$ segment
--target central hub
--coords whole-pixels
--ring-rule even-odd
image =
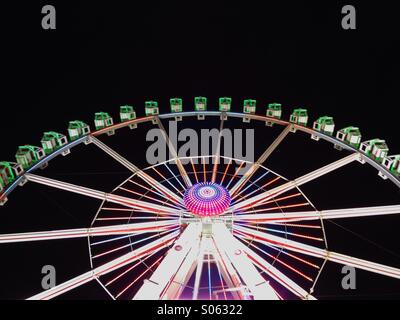
[[[219,215],[225,212],[225,210],[229,208],[231,200],[229,193],[224,187],[218,184],[210,182],[200,182],[187,189],[184,195],[184,203],[188,211],[189,211],[196,215],[205,217],[208,216],[214,216]]]

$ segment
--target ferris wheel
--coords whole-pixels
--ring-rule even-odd
[[[100,200],[101,204],[88,228],[5,234],[0,234],[0,246],[12,246],[15,242],[52,241],[59,239],[87,238],[91,268],[78,276],[28,298],[38,300],[51,299],[94,280],[114,299],[158,300],[163,299],[202,299],[217,300],[238,299],[277,300],[285,298],[316,299],[313,293],[327,262],[350,266],[396,279],[400,279],[400,269],[329,250],[324,225],[325,219],[347,219],[400,213],[400,204],[381,206],[327,210],[316,208],[300,187],[307,183],[356,161],[374,167],[382,178],[394,184],[394,189],[400,188],[400,155],[388,156],[389,149],[384,140],[375,139],[362,142],[360,130],[356,127],[347,127],[336,132],[333,117],[320,117],[309,128],[307,109],[295,109],[290,116],[290,121],[282,120],[282,106],[278,103],[269,104],[265,115],[256,115],[256,100],[244,100],[243,113],[231,112],[231,97],[219,98],[219,111],[208,111],[206,97],[195,97],[195,111],[183,112],[181,98],[170,99],[171,113],[160,115],[157,102],[148,100],[145,105],[145,117],[138,118],[132,106],[121,106],[120,111],[120,123],[115,124],[109,113],[101,112],[95,114],[95,131],[82,121],[70,121],[67,136],[56,132],[46,132],[41,141],[42,147],[27,145],[18,147],[16,162],[0,162],[0,203],[4,205],[13,189],[28,182],[39,184]],[[188,121],[201,121],[212,117],[220,120],[220,133],[229,118],[241,119],[245,122],[264,122],[266,127],[282,126],[281,132],[256,161],[252,162],[221,154],[220,137],[214,154],[182,157],[178,155],[161,120]],[[92,189],[35,174],[37,168],[44,168],[56,156],[69,154],[74,147],[81,144],[93,144],[132,173],[110,192]],[[288,135],[293,133],[307,134],[314,140],[325,140],[346,153],[341,159],[291,180],[268,168],[268,158]],[[160,129],[172,155],[170,159],[141,169],[111,148],[101,136],[114,134],[122,128],[135,129],[143,123],[151,123]]]

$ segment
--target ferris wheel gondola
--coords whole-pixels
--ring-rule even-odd
[[[145,105],[145,117],[137,117],[132,106],[120,106],[120,123],[115,123],[109,113],[101,112],[95,114],[95,131],[82,121],[70,121],[68,129],[69,140],[57,132],[46,132],[42,140],[42,148],[28,145],[19,147],[15,162],[0,162],[0,203],[4,205],[14,188],[27,182],[35,183],[101,200],[101,204],[89,228],[6,234],[0,234],[0,245],[11,245],[16,242],[43,241],[88,237],[91,269],[78,276],[30,298],[35,299],[51,299],[91,281],[97,281],[112,299],[279,299],[286,298],[315,299],[313,293],[319,277],[327,262],[333,262],[400,279],[400,269],[328,250],[324,220],[386,215],[400,213],[400,204],[375,207],[350,208],[331,210],[317,209],[299,187],[355,161],[375,167],[381,177],[393,183],[396,188],[400,188],[400,156],[390,156],[385,140],[375,139],[362,142],[360,130],[355,127],[347,127],[334,133],[335,125],[332,117],[325,116],[317,119],[310,129],[307,109],[295,108],[288,121],[282,120],[282,105],[277,103],[269,104],[265,115],[256,115],[256,101],[251,99],[244,100],[243,113],[231,112],[232,99],[228,97],[219,98],[219,111],[208,111],[206,97],[195,97],[195,111],[184,112],[182,99],[173,97],[170,101],[171,114],[160,114],[157,101],[148,101]],[[161,120],[168,119],[193,121],[193,116],[202,121],[208,117],[220,118],[220,130],[228,118],[239,118],[246,122],[263,122],[268,126],[279,125],[284,129],[255,162],[221,155],[219,143],[215,154],[184,157],[179,156],[169,139]],[[38,175],[34,172],[59,155],[68,155],[78,144],[93,144],[130,171],[131,175],[111,192],[97,190]],[[324,140],[349,154],[334,162],[290,180],[268,168],[265,164],[272,153],[290,133],[300,132],[310,135],[313,140]],[[125,127],[133,129],[147,122],[157,125],[171,150],[172,159],[141,169],[100,140],[100,136],[113,134]],[[248,168],[243,175],[238,173],[245,164]]]

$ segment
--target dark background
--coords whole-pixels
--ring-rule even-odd
[[[267,103],[277,101],[283,103],[286,120],[293,107],[309,108],[310,122],[325,113],[334,117],[338,129],[348,125],[359,125],[365,139],[380,137],[386,140],[393,154],[400,153],[398,127],[400,112],[398,100],[399,76],[399,55],[395,49],[399,36],[399,21],[396,9],[390,2],[368,3],[333,1],[318,2],[306,1],[265,2],[262,6],[219,2],[207,7],[201,2],[176,3],[172,2],[140,4],[121,2],[31,2],[24,4],[2,5],[1,70],[1,127],[2,138],[1,159],[12,160],[18,145],[39,143],[43,131],[52,130],[66,132],[68,120],[79,119],[92,125],[94,112],[104,110],[117,117],[120,104],[133,104],[139,117],[144,115],[144,101],[151,99],[159,101],[161,112],[167,112],[169,97],[183,97],[185,110],[192,109],[194,96],[207,96],[209,110],[217,109],[218,96],[233,97],[233,110],[241,111],[243,98],[258,99],[258,114],[264,114]],[[88,270],[87,240],[69,240],[55,243],[2,246],[0,298],[24,298],[40,291],[41,265],[54,264],[58,272],[58,283]],[[1,218],[0,233],[88,226],[99,202],[29,184],[11,195],[6,207],[0,209]],[[381,180],[373,169],[353,164],[302,188],[319,209],[392,204],[398,203],[399,191],[389,182]],[[328,240],[333,250],[400,267],[398,230],[400,221],[397,216],[339,221],[340,226],[327,222]],[[80,147],[69,157],[55,160],[42,174],[107,191],[126,177],[127,172],[90,145],[87,150]],[[343,156],[327,144],[311,142],[309,137],[288,137],[267,165],[290,179]],[[340,267],[328,264],[315,293],[322,298],[400,298],[399,281],[359,271],[357,291],[343,291],[340,286]],[[147,166],[144,160],[146,127],[144,126],[133,140],[110,138],[110,143],[126,150],[125,156],[141,167]],[[357,12],[357,30],[342,30],[341,25],[341,7],[346,4],[355,4]],[[41,7],[46,4],[54,4],[57,11],[57,30],[42,30],[41,25]],[[108,298],[95,282],[64,297]],[[263,152],[269,131],[260,127],[256,142],[257,152]]]

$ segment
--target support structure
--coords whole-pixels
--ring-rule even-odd
[[[116,225],[101,227],[70,229],[52,231],[32,232],[25,233],[3,234],[0,235],[0,243],[28,242],[32,241],[55,240],[61,239],[78,238],[92,236],[99,236],[116,235],[129,234],[156,233],[168,230],[178,225],[178,222],[173,220],[163,220],[165,221],[148,222],[128,224]]]
[[[179,233],[174,232],[143,246],[105,264],[72,279],[31,297],[27,300],[49,300],[91,281],[96,278],[109,273],[134,262],[147,255],[161,250],[169,246],[174,240]]]
[[[176,163],[179,171],[183,180],[184,180],[185,185],[188,187],[192,186],[191,180],[190,179],[179,157],[178,156],[177,152],[166,131],[159,117],[157,115],[155,118],[159,128],[163,133],[163,136]]]
[[[212,177],[211,182],[215,183],[216,178],[218,165],[220,161],[220,153],[221,143],[221,139],[223,132],[223,127],[225,119],[224,117],[221,117],[219,133],[218,140],[215,153],[214,166],[213,165]]]
[[[117,161],[133,173],[136,174],[151,186],[172,200],[173,202],[182,204],[182,199],[172,192],[167,188],[156,180],[123,157],[102,142],[98,139],[93,136],[89,139],[98,147]]]
[[[250,296],[256,300],[278,300],[279,298],[274,290],[258,271],[242,249],[242,244],[236,239],[233,236],[224,223],[215,223],[213,226],[213,233],[212,237],[216,248],[218,252],[222,252],[221,260],[224,262],[224,265],[232,264],[244,283],[245,288],[235,288],[240,291],[241,295],[244,296],[248,295],[247,300]],[[223,258],[225,254],[228,260]]]
[[[261,193],[255,196],[243,201],[238,202],[232,206],[231,205],[230,211],[235,211],[250,207],[254,207],[262,205],[263,203],[276,196],[286,192],[304,184],[326,174],[335,170],[352,162],[360,158],[359,154],[351,154],[346,157],[332,163],[321,168],[311,172],[292,181],[287,182],[275,188]]]
[[[90,197],[115,203],[128,207],[158,214],[164,215],[168,215],[179,216],[181,211],[176,209],[165,206],[158,205],[140,200],[133,199],[111,194],[96,190],[52,179],[32,174],[24,174],[28,181],[34,182],[52,187],[63,190],[72,192]]]
[[[262,243],[285,249],[307,255],[350,266],[372,272],[395,278],[400,279],[400,269],[391,267],[384,265],[342,254],[330,251],[284,238],[272,235],[268,233],[263,233],[253,229],[241,226],[234,226],[235,230],[239,236]]]
[[[178,240],[175,242],[174,246],[168,253],[156,270],[149,279],[145,280],[143,285],[135,295],[134,300],[169,300],[179,298],[182,291],[191,274],[190,272],[196,264],[196,260],[198,256],[201,236],[201,223],[190,223],[182,233]]]
[[[275,140],[264,152],[259,158],[246,172],[236,184],[231,188],[230,192],[233,197],[237,192],[239,192],[243,186],[247,183],[257,170],[259,166],[263,164],[273,152],[284,139],[291,130],[292,125],[287,125],[285,128]]]
[[[246,221],[261,224],[266,223],[264,224],[275,223],[313,220],[326,219],[337,219],[372,216],[396,214],[400,214],[400,205],[393,205],[389,206],[366,207],[343,209],[315,211],[294,212],[282,213],[283,212],[264,214],[249,214],[237,215],[228,219],[233,219],[236,221]]]
[[[283,209],[312,205],[301,191],[281,197],[276,197],[356,160],[362,163],[367,163],[379,171],[380,175],[391,180],[396,186],[400,188],[399,169],[382,163],[386,147],[381,149],[378,157],[352,144],[347,144],[331,135],[334,131],[306,128],[306,123],[291,119],[292,123],[278,119],[256,115],[249,109],[245,109],[246,115],[230,112],[230,98],[223,98],[229,100],[229,106],[219,112],[182,112],[181,104],[172,114],[158,115],[158,109],[152,116],[129,120],[124,123],[109,126],[92,133],[86,131],[84,136],[78,135],[75,141],[55,148],[48,148],[46,156],[24,167],[25,171],[9,180],[4,170],[0,176],[3,182],[0,186],[0,203],[5,201],[9,193],[17,186],[29,181],[120,205],[105,209],[104,215],[93,221],[122,220],[154,221],[85,228],[6,234],[0,235],[0,243],[7,243],[78,238],[88,238],[92,269],[68,281],[35,296],[29,299],[51,299],[91,281],[96,280],[114,298],[118,298],[146,275],[147,279],[133,299],[179,299],[194,274],[193,292],[189,294],[195,299],[202,298],[203,273],[207,271],[209,284],[207,295],[211,298],[222,293],[226,299],[228,293],[238,299],[280,299],[277,289],[285,288],[301,299],[315,299],[311,294],[326,261],[351,266],[400,280],[400,269],[327,250],[323,220],[386,215],[400,213],[400,205],[315,211],[283,212]],[[193,185],[160,119],[179,118],[194,115],[221,117],[217,149],[214,155],[215,161],[211,175],[211,181],[216,182],[221,149],[221,139],[224,122],[229,117],[258,120],[285,126],[284,130],[240,179],[234,179],[245,162],[243,161],[226,186],[227,190],[233,181],[236,181],[230,192],[233,200],[227,214],[212,218],[202,218],[185,208],[181,197],[184,190]],[[42,168],[57,155],[69,152],[70,148],[82,142],[93,143],[143,181],[126,180],[144,188],[144,194],[120,186],[115,188],[129,193],[127,197],[100,191],[32,174],[38,168]],[[268,172],[246,186],[257,171],[290,132],[297,130],[309,134],[315,139],[322,139],[353,153],[348,156],[270,190],[265,189],[282,177],[278,176],[259,188],[257,184]],[[168,165],[169,161],[162,163],[173,177],[169,180],[157,166],[150,167],[162,178],[162,183],[135,165],[95,137],[128,126],[132,127],[140,123],[149,121],[158,124],[180,173],[176,176]],[[109,286],[138,265],[145,266],[145,270],[138,277],[136,272],[133,281],[115,296]],[[314,283],[309,292],[276,268],[283,265]],[[320,271],[314,279],[285,262],[281,256],[299,261]],[[95,259],[128,248],[132,251],[93,269]],[[278,206],[278,202],[302,195],[308,202]],[[301,233],[292,228],[320,228],[320,235]],[[126,266],[111,280],[104,284],[99,278]],[[300,238],[320,244],[323,248],[306,244],[293,240]],[[321,225],[290,223],[320,219]],[[323,259],[321,266],[305,256]],[[195,179],[199,181],[195,167],[190,157]],[[221,179],[222,186],[232,158]],[[204,160],[203,176],[206,183],[207,173]],[[118,211],[129,212],[129,216],[114,214]],[[219,278],[211,276],[211,270],[218,271]],[[161,250],[166,250],[166,254],[153,256]],[[274,201],[278,207],[265,207]],[[274,280],[274,287],[278,282],[277,288],[272,287],[268,280]],[[145,216],[131,216],[138,211]],[[285,225],[284,231],[279,227],[272,224]],[[274,256],[265,247],[277,252]],[[131,235],[141,235],[132,241]],[[91,237],[98,237],[95,242],[91,243]],[[253,186],[254,191],[243,193]],[[111,240],[119,246],[112,247]],[[156,198],[146,192],[157,194]],[[149,232],[149,237],[141,237]],[[272,212],[279,208],[280,212]],[[122,239],[124,243],[116,243]],[[265,206],[258,209],[251,208]]]

